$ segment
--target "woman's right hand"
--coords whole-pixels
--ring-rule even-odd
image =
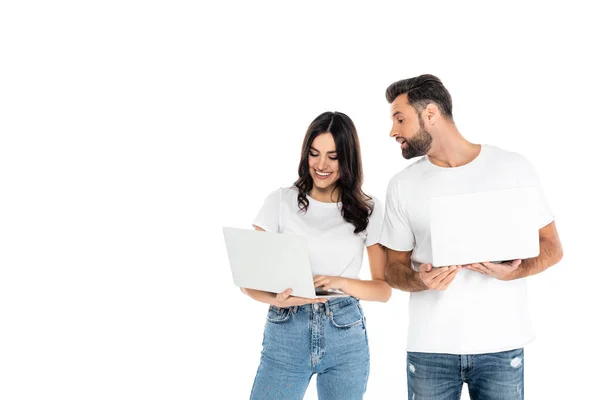
[[[317,298],[313,299],[301,297],[291,297],[292,289],[289,288],[284,291],[275,295],[274,302],[271,304],[280,308],[284,308],[294,306],[299,306],[307,304],[322,303],[328,300],[321,298]]]

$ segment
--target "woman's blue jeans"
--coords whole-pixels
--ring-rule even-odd
[[[362,399],[365,392],[369,373],[369,353],[364,314],[358,300],[352,297],[331,298],[327,302],[286,308],[270,307],[265,328],[261,359],[252,390],[250,399],[284,399],[289,400],[302,399],[313,374],[317,374],[317,391],[320,399],[335,400],[347,400]]]

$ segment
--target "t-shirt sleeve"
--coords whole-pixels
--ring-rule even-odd
[[[519,182],[521,186],[532,186],[536,188],[537,197],[534,200],[534,206],[537,211],[538,228],[542,228],[550,223],[554,220],[554,215],[544,195],[539,178],[532,164],[523,157],[519,172]]]
[[[415,245],[415,239],[409,222],[405,214],[404,209],[405,204],[402,198],[401,187],[396,181],[392,180],[388,186],[386,197],[385,213],[379,243],[393,250],[400,251],[409,251],[413,249]]]
[[[281,202],[282,190],[280,189],[269,194],[266,198],[262,207],[253,222],[253,225],[257,226],[268,232],[279,232],[280,225],[279,221]]]
[[[384,215],[384,204],[380,201],[377,198],[373,197],[373,210],[369,218],[369,222],[366,231],[365,246],[368,247],[378,243],[380,238]]]

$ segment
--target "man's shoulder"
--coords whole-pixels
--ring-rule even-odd
[[[496,146],[490,145],[484,145],[489,158],[504,162],[513,162],[518,163],[527,162],[527,159],[520,153],[504,149]]]
[[[402,170],[393,175],[390,181],[390,185],[395,184],[405,184],[415,179],[423,173],[425,167],[427,162],[423,156],[406,167]]]

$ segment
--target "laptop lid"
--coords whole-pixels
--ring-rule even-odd
[[[436,197],[431,199],[430,217],[433,266],[461,265],[487,261],[494,262],[535,257],[539,254],[539,232],[536,219],[538,214],[536,209],[537,187],[523,187],[509,189]]]
[[[235,228],[224,227],[223,230],[231,269],[235,285],[241,287],[279,293],[288,288],[292,288],[292,295],[309,298],[316,298],[312,272],[309,260],[306,238],[302,236]],[[335,296],[337,293],[319,293],[319,297]]]

